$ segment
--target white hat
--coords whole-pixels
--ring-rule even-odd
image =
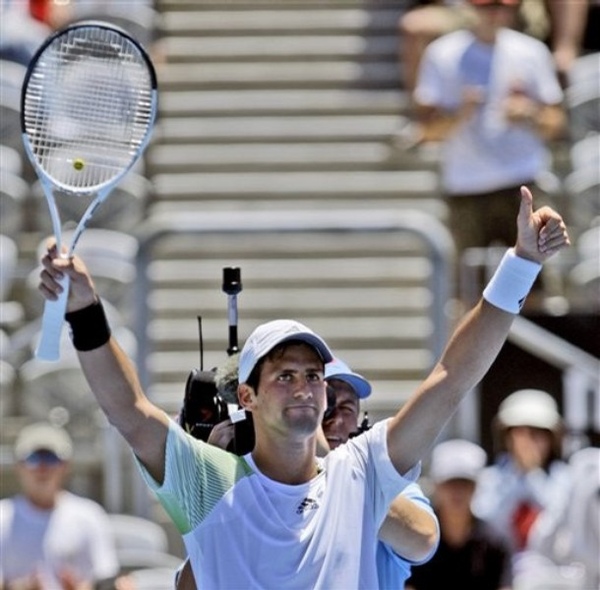
[[[279,344],[291,340],[297,340],[305,342],[315,348],[326,364],[334,358],[331,351],[323,339],[307,327],[297,321],[286,319],[269,321],[257,327],[246,340],[239,357],[239,383],[245,383],[259,360],[266,355]]]
[[[543,391],[534,389],[525,389],[514,392],[510,395],[500,404],[497,415],[497,419],[501,426],[507,427],[522,426],[527,426],[553,430],[561,424],[561,419],[556,402],[549,394]]]
[[[61,460],[66,461],[72,458],[73,452],[73,448],[70,436],[64,429],[56,427],[48,423],[44,423],[40,422],[24,427],[18,435],[15,445],[15,456],[18,461],[23,461],[30,455],[36,451],[43,450],[51,451]]]
[[[487,456],[483,448],[476,444],[467,440],[459,439],[452,439],[438,444],[432,451],[429,475],[434,482],[439,483],[454,479],[464,479],[476,481],[481,470],[485,467]]]
[[[372,389],[370,383],[361,375],[352,371],[340,358],[335,358],[325,365],[325,380],[338,379],[347,383],[353,388],[357,396],[361,399],[368,397],[371,393]]]

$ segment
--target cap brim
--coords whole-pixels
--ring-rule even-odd
[[[315,348],[325,363],[327,363],[333,360],[333,355],[328,347],[323,340],[322,340],[316,335],[304,332],[300,332],[288,336],[279,341],[276,345],[286,342],[296,340],[304,342]],[[274,346],[270,349],[274,348]]]
[[[361,399],[368,397],[371,393],[372,389],[368,381],[359,375],[352,373],[341,373],[339,374],[332,374],[327,376],[327,380],[336,379],[346,382],[353,388],[357,396]]]

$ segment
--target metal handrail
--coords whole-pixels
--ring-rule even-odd
[[[598,381],[600,377],[600,360],[590,354],[524,317],[517,316],[512,325],[507,339],[522,349],[558,368],[564,370],[575,368],[590,379]]]
[[[147,362],[150,350],[147,328],[150,318],[148,295],[151,287],[147,269],[152,261],[152,249],[162,238],[172,235],[244,234],[313,232],[368,233],[393,231],[413,234],[420,238],[428,248],[428,257],[434,267],[430,275],[430,288],[433,297],[431,311],[433,326],[430,348],[436,360],[441,354],[448,336],[448,320],[445,309],[452,287],[451,271],[455,249],[451,235],[446,227],[435,217],[418,211],[406,210],[281,211],[205,212],[169,212],[148,219],[138,230],[139,247],[137,258],[138,275],[135,286],[135,332],[138,336],[137,368],[141,384],[145,391],[149,390],[150,380]],[[138,476],[132,480],[133,501],[136,514],[145,515],[149,512],[148,492]],[[114,489],[110,493],[119,502]]]
[[[205,212],[171,212],[149,219],[142,225],[138,234],[140,245],[137,258],[138,278],[136,282],[136,298],[135,331],[139,338],[137,357],[138,371],[142,385],[147,391],[150,381],[146,360],[150,352],[148,340],[145,336],[150,317],[147,299],[150,285],[147,271],[152,259],[152,248],[162,238],[169,235],[243,234],[316,232],[365,233],[397,231],[416,235],[427,245],[433,269],[430,278],[433,299],[431,315],[435,328],[432,334],[431,349],[435,359],[440,356],[448,335],[448,320],[445,313],[445,307],[451,292],[451,267],[454,255],[454,244],[447,227],[434,217],[420,211],[376,210],[312,211],[285,211]]]

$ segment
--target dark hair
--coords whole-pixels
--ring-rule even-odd
[[[280,343],[274,347],[266,354],[257,361],[245,383],[253,388],[256,394],[258,394],[258,386],[260,378],[260,374],[265,361],[280,358],[290,346],[303,344],[312,348],[319,354],[317,350],[312,345],[301,339],[291,339]]]

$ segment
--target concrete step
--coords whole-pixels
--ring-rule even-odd
[[[392,61],[397,60],[399,43],[397,35],[380,35],[368,38],[361,35],[312,35],[261,36],[229,36],[221,35],[217,37],[178,36],[166,38],[161,48],[169,64],[197,62],[234,62],[241,63],[266,61],[277,62],[326,60],[331,61],[352,61],[361,62],[377,60]]]
[[[267,318],[288,315],[291,308],[303,313],[309,312],[316,316],[323,316],[345,318],[353,316],[373,319],[391,314],[403,318],[426,314],[431,297],[424,286],[410,287],[408,279],[405,286],[392,288],[381,288],[376,285],[372,288],[361,287],[366,299],[356,300],[356,289],[345,289],[335,288],[327,289],[309,288],[305,285],[299,286],[297,296],[292,292],[285,292],[283,287],[275,297],[272,290],[262,289],[252,289],[241,299],[246,314]],[[195,317],[200,309],[204,321],[217,318],[222,323],[225,306],[224,295],[215,291],[222,297],[212,305],[206,302],[205,290],[180,288],[164,289],[153,285],[150,306],[155,319],[188,322]],[[410,337],[415,337],[418,332],[423,339],[424,324],[418,324],[421,328]],[[177,339],[178,331],[172,331],[173,337]],[[397,334],[397,338],[410,336]],[[372,309],[378,304],[376,311]],[[156,334],[151,330],[153,338]]]
[[[314,199],[350,199],[365,200],[386,198],[395,199],[425,197],[425,198],[439,195],[438,176],[434,171],[412,171],[380,170],[382,171],[310,172],[279,172],[201,173],[158,174],[152,178],[156,192],[166,200],[187,200],[191,201],[221,199],[301,200]]]
[[[217,197],[200,201],[182,200],[167,200],[163,198],[148,208],[148,217],[160,218],[181,211],[186,211],[193,213],[215,211],[288,211],[292,213],[299,210],[310,210],[325,211],[330,210],[334,207],[340,210],[354,209],[367,211],[377,209],[383,210],[387,209],[420,211],[445,222],[448,216],[448,209],[446,203],[438,197],[432,197],[398,198],[390,197],[386,199],[374,198],[368,195],[354,200],[341,198],[333,200],[316,195],[310,199],[273,199],[269,200],[257,199],[239,199],[233,198],[221,199]]]
[[[156,0],[155,5],[162,12],[178,11],[219,10],[233,10],[237,11],[246,10],[272,9],[283,10],[291,9],[296,10],[304,9],[319,10],[348,9],[367,9],[371,10],[384,9],[405,9],[411,6],[413,0],[287,0]]]
[[[311,272],[316,274],[321,261],[338,260],[338,272],[327,281],[321,277],[323,284],[339,283],[345,275],[354,276],[356,271],[348,268],[344,261],[366,258],[382,258],[386,261],[381,269],[384,277],[403,276],[402,261],[406,258],[423,257],[424,264],[428,264],[427,249],[422,239],[411,232],[395,231],[398,221],[416,218],[419,230],[437,233],[440,229],[440,220],[418,209],[368,208],[341,208],[338,212],[330,207],[323,210],[293,208],[289,211],[272,208],[262,211],[251,208],[246,211],[238,208],[228,211],[222,208],[214,211],[191,205],[174,210],[164,210],[162,215],[150,215],[145,223],[141,235],[158,235],[160,239],[153,242],[151,269],[160,260],[192,263],[196,281],[209,280],[216,291],[221,291],[220,279],[223,266],[235,265],[245,267],[258,265],[258,276],[264,285],[265,274],[276,268],[272,284],[279,285],[278,273],[282,272],[283,261],[304,261],[304,270],[311,266]],[[285,227],[314,226],[316,218],[327,228],[335,228],[327,231],[307,230],[286,232]],[[186,233],[187,224],[202,225],[207,221],[210,231],[202,234],[200,242],[197,233]],[[365,227],[370,230],[345,232],[336,230],[338,220],[340,227]],[[251,224],[252,231],[239,233],[240,224]],[[297,280],[304,280],[302,272]],[[395,269],[398,275],[392,274],[391,269]],[[274,226],[282,231],[273,231]],[[266,271],[261,265],[266,264]]]
[[[159,69],[159,84],[162,89],[168,91],[184,91],[208,89],[217,90],[260,89],[264,88],[279,89],[324,89],[347,88],[367,89],[402,88],[402,83],[398,66],[395,60],[365,64],[355,62],[324,61],[290,62],[285,63],[269,62],[254,62],[250,65],[242,63],[234,63],[168,64]]]
[[[402,276],[402,286],[422,284],[429,279],[432,267],[430,261],[423,257],[423,248],[418,248],[412,240],[406,239],[400,247],[396,244],[396,256],[392,258],[370,255],[354,257],[347,255],[343,258],[344,272],[340,273],[340,256],[319,257],[318,263],[309,275],[304,274],[306,263],[304,259],[274,258],[263,260],[255,258],[256,254],[248,249],[245,258],[236,255],[238,265],[251,264],[251,273],[244,272],[243,283],[247,290],[257,292],[274,283],[282,286],[296,288],[317,282],[321,287],[344,288],[356,288],[356,282],[365,283],[372,287],[385,288],[397,284],[397,277]],[[205,274],[208,270],[206,262],[192,259],[171,257],[167,260],[157,260],[151,263],[148,269],[148,276],[154,286],[161,289],[180,288],[199,290],[204,307],[212,308],[222,306],[224,296],[219,287],[218,281],[219,275]],[[228,267],[231,262],[229,257],[211,258],[211,268]],[[429,305],[429,299],[419,295],[420,306]],[[331,251],[331,247],[325,242],[321,248]],[[256,240],[252,250],[256,250]],[[380,293],[388,296],[392,293]]]
[[[378,342],[382,345],[392,345],[398,348],[422,348],[428,341],[432,330],[431,322],[423,317],[404,317],[392,316],[388,314],[377,317],[370,317],[364,314],[358,319],[352,322],[352,329],[361,335],[357,339],[366,342]],[[177,318],[167,317],[153,320],[149,327],[155,350],[172,351],[180,351],[193,350],[198,342],[198,326],[194,315]],[[228,335],[222,314],[219,318],[208,319],[201,310],[202,319],[203,339],[217,345],[217,351],[225,342]],[[317,319],[328,318],[332,320],[342,318],[347,320],[352,315],[324,315],[317,306],[300,305],[295,308],[297,314],[306,315],[316,313],[310,317]],[[244,307],[245,317],[262,318],[262,314],[254,315],[251,307]],[[346,339],[349,330],[341,330],[328,336]],[[277,305],[268,317],[279,317]],[[300,300],[304,293],[299,293],[296,299]],[[290,306],[286,306],[285,311],[289,313]],[[332,297],[331,291],[327,297]],[[345,324],[343,320],[338,324]],[[310,298],[310,293],[306,293]]]
[[[148,158],[154,174],[177,173],[265,171],[270,172],[282,171],[349,170],[373,170],[396,169],[396,162],[389,146],[378,142],[339,142],[335,143],[299,143],[289,144],[281,143],[205,145],[201,144],[165,145],[155,147]]]
[[[336,345],[336,339],[331,337],[320,328],[319,321],[311,323],[304,321],[326,339],[329,345],[357,371],[371,379],[383,379],[399,382],[406,380],[416,381],[424,378],[433,362],[430,353],[425,349],[417,349],[403,350],[400,354],[398,349],[391,349],[385,345],[380,347],[369,347],[369,354],[362,353],[369,345],[362,350],[360,355],[363,360],[358,364],[352,361],[345,350]],[[191,369],[198,366],[198,351],[180,351],[171,352],[161,351],[149,354],[148,363],[152,368],[155,383],[171,384],[177,395],[182,395],[179,399],[179,404],[183,397],[183,388],[187,376]],[[206,350],[204,367],[210,368],[223,363],[226,357],[225,350],[228,344],[223,340],[224,349],[219,350]]]
[[[252,116],[224,117],[164,117],[159,121],[153,136],[154,143],[162,147],[172,144],[180,145],[194,143],[231,143],[285,142],[294,143],[298,142],[385,141],[402,125],[408,122],[407,118],[400,115],[359,114],[350,116],[343,115],[333,116]]]
[[[228,116],[239,117],[262,115],[272,116],[277,115],[303,116],[330,115],[356,115],[360,114],[381,115],[395,115],[407,113],[410,106],[409,98],[406,92],[399,89],[276,89],[248,89],[232,91],[216,90],[190,91],[161,89],[159,106],[161,118],[169,116],[190,117]]]
[[[172,8],[163,13],[161,22],[163,33],[167,36],[186,36],[195,35],[203,37],[209,36],[261,34],[329,34],[334,35],[345,34],[392,34],[396,32],[398,19],[405,9],[403,6],[383,6],[369,5],[349,7],[341,3],[335,8],[328,7],[319,9],[312,4],[308,3],[300,8],[282,5],[271,8],[243,8],[230,6],[226,9],[177,10]]]

